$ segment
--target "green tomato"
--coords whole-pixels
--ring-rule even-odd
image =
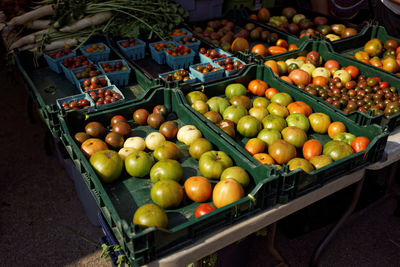
[[[212,150],[212,151],[205,152],[205,153],[201,155],[199,162],[199,170],[202,175],[207,178],[216,179],[220,179],[221,175],[224,170],[225,169],[233,166],[233,163],[231,159],[225,152]]]
[[[342,141],[350,145],[352,144],[352,142],[356,137],[356,136],[350,133],[342,132],[337,134],[336,134],[333,139],[334,140],[338,141]]]

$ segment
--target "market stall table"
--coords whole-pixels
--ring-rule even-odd
[[[332,181],[318,189],[285,204],[277,205],[261,213],[254,217],[211,233],[207,236],[194,243],[190,246],[180,250],[169,256],[151,262],[144,266],[161,266],[165,267],[174,266],[185,266],[225,247],[259,230],[275,223],[281,219],[324,198],[351,185],[357,183],[353,201],[346,212],[338,223],[327,236],[312,259],[312,263],[316,264],[319,256],[323,248],[329,240],[345,221],[354,209],[357,203],[364,179],[366,170],[379,170],[399,161],[400,159],[400,129],[397,129],[389,136],[382,161],[376,163],[367,167]]]

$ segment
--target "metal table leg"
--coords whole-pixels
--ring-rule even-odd
[[[310,266],[317,266],[319,258],[323,251],[326,246],[341,227],[347,220],[353,212],[359,200],[361,192],[365,177],[365,175],[361,180],[357,182],[352,201],[345,213],[342,216],[336,224],[322,241],[314,253],[312,258],[311,261]]]

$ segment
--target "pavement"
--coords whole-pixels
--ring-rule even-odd
[[[0,75],[1,80],[0,117],[0,138],[1,142],[0,165],[1,172],[0,187],[0,266],[112,266],[100,257],[101,251],[99,239],[103,234],[100,228],[91,224],[76,192],[74,183],[55,155],[47,155],[44,146],[45,126],[36,114],[33,114],[36,119],[36,123],[30,123],[27,111],[27,92],[13,74],[5,74],[4,67]],[[398,204],[392,195],[380,201],[375,201],[382,195],[379,183],[387,174],[384,170],[369,174],[363,194],[363,204],[347,224],[339,231],[320,258],[320,266],[400,266],[400,218],[392,215]],[[352,189],[336,194],[331,200],[306,209],[279,223],[276,239],[276,247],[290,266],[307,266],[314,250],[343,211]],[[252,235],[241,244],[235,244],[220,252],[219,266],[275,266],[279,264],[265,249],[265,237]],[[327,210],[332,210],[333,216],[324,221],[322,217],[326,218]],[[393,188],[398,191],[399,185],[395,184]]]

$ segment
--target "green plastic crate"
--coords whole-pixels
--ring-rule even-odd
[[[383,81],[387,81],[390,86],[395,86],[400,91],[400,79],[385,71],[379,70],[374,67],[347,57],[344,57],[337,53],[333,53],[327,41],[322,40],[307,43],[301,50],[292,51],[284,54],[273,56],[269,58],[277,61],[282,60],[284,61],[290,58],[295,58],[299,56],[305,56],[310,51],[317,51],[323,59],[324,62],[330,59],[334,59],[342,66],[348,66],[352,65],[357,67],[361,73],[369,77],[380,77]],[[360,125],[364,125],[377,124],[383,126],[387,126],[389,131],[392,131],[400,125],[400,113],[387,117],[382,114],[375,115],[372,111],[365,113],[359,111],[355,111],[348,114],[337,108],[336,108],[324,101],[321,101],[322,99],[296,87],[282,80],[279,80],[294,89],[310,96],[315,100],[320,102],[322,104],[327,106],[351,120]]]
[[[212,83],[200,87],[182,86],[181,89],[185,95],[191,91],[196,90],[201,90],[210,98],[213,96],[219,96],[224,97],[225,87],[232,83],[241,83],[246,86],[252,79],[258,79],[266,81],[270,87],[274,87],[280,91],[289,93],[292,97],[294,101],[302,101],[310,105],[314,112],[321,112],[329,115],[332,121],[340,121],[344,123],[349,131],[357,136],[366,136],[372,141],[366,150],[352,155],[308,174],[301,170],[288,171],[288,167],[284,165],[280,172],[283,178],[279,193],[279,202],[283,203],[317,188],[321,186],[328,181],[349,173],[372,163],[379,161],[382,157],[389,133],[377,125],[359,126],[352,121],[341,114],[324,105],[298,90],[294,90],[278,79],[274,77],[270,69],[261,64],[250,66],[242,76]],[[192,110],[201,119],[212,129],[222,136],[245,155],[244,146],[249,139],[241,136],[237,133],[235,139],[231,138],[210,121],[199,113],[194,111],[186,101],[187,108]],[[313,133],[311,137],[318,140],[324,145],[330,139],[328,135],[321,135]],[[297,155],[301,155],[299,151]],[[255,164],[261,165],[256,162]]]
[[[61,139],[71,157],[95,199],[107,222],[125,253],[134,266],[142,265],[165,255],[173,253],[178,249],[190,244],[196,239],[222,227],[252,216],[262,210],[276,203],[279,175],[264,168],[259,168],[245,156],[208,127],[190,111],[186,109],[181,101],[180,92],[173,89],[160,88],[149,92],[142,101],[107,111],[94,113],[87,119],[78,112],[68,113],[65,117],[59,116],[63,132]],[[203,136],[213,144],[215,149],[224,151],[230,156],[237,166],[244,168],[250,175],[251,181],[244,198],[199,218],[195,219],[194,212],[198,204],[186,201],[186,205],[174,210],[167,210],[169,221],[169,230],[159,230],[154,227],[141,231],[131,223],[136,208],[151,201],[150,196],[151,179],[142,179],[130,177],[124,170],[122,175],[116,182],[109,184],[102,184],[87,160],[82,153],[72,137],[75,133],[84,129],[85,124],[91,121],[98,121],[107,126],[114,115],[120,114],[130,119],[134,111],[142,107],[151,111],[156,104],[163,104],[172,112],[167,118],[175,121],[180,126],[187,124],[195,125],[202,132]],[[182,150],[180,161],[184,169],[184,178],[199,175],[198,164],[197,160],[189,157],[185,145],[173,139]],[[130,120],[133,136],[144,136],[148,133],[155,131],[148,126],[139,126]],[[213,185],[218,181],[211,180]]]
[[[335,53],[351,58],[355,53],[359,51],[363,51],[365,43],[366,43],[370,40],[376,38],[382,42],[382,46],[387,40],[395,40],[400,44],[400,38],[393,37],[389,35],[384,27],[377,23],[373,25],[368,27],[367,27],[359,34],[355,36],[344,39],[340,43],[336,42],[329,42],[328,44]],[[355,59],[352,59],[356,62],[362,65],[372,66],[375,69],[393,76],[395,78],[400,79],[400,77],[395,74],[386,71],[363,62]]]

